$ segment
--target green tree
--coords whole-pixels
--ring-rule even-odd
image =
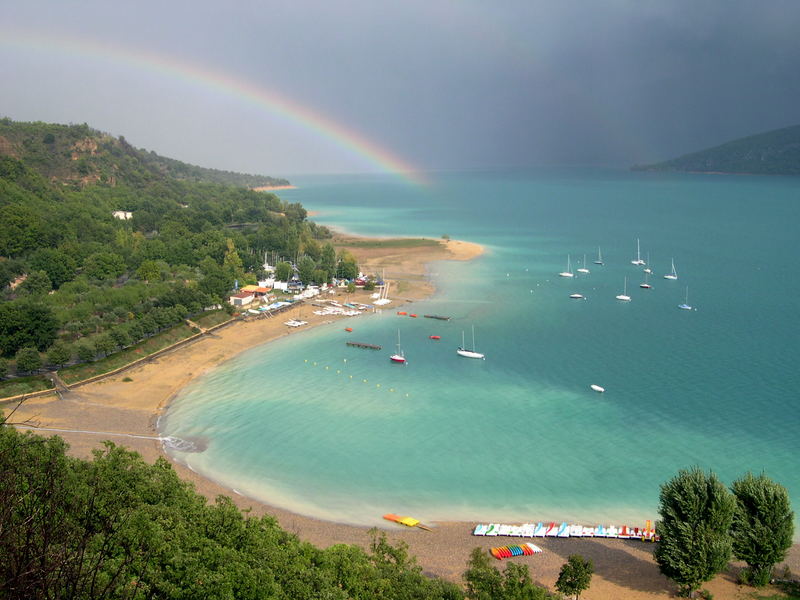
[[[5,359],[1,358],[0,359],[0,380],[4,379],[8,374],[9,369],[8,368],[8,363]]]
[[[355,279],[358,275],[358,265],[354,256],[345,250],[340,255],[337,267],[337,277],[341,279]]]
[[[108,279],[114,279],[125,272],[125,263],[122,257],[116,253],[108,252],[98,252],[88,256],[84,262],[83,268],[85,273],[90,277],[103,280]]]
[[[7,256],[17,256],[40,245],[44,226],[43,220],[39,213],[31,207],[18,204],[8,204],[0,208],[0,255]]]
[[[128,332],[124,326],[118,326],[113,328],[109,332],[110,336],[114,342],[117,348],[123,348],[127,346],[131,343],[131,339]]]
[[[75,347],[76,355],[81,362],[93,362],[97,353],[97,349],[91,340],[85,339],[76,343]]]
[[[52,290],[53,286],[49,277],[45,271],[31,271],[23,283],[18,288],[19,291],[31,295],[42,295],[46,294]]]
[[[243,263],[235,247],[235,245],[232,239],[226,239],[227,249],[224,256],[223,263],[223,269],[230,280],[238,280],[241,282],[244,276]]]
[[[333,277],[336,273],[336,268],[337,264],[335,250],[333,246],[330,242],[326,242],[322,248],[321,257],[318,266],[328,274],[328,277]]]
[[[733,482],[731,488],[736,500],[736,507],[731,528],[734,555],[749,564],[745,578],[756,587],[764,586],[769,582],[773,566],[785,559],[788,549],[791,547],[794,529],[793,521],[794,517],[787,490],[781,485],[771,480],[763,473],[756,478],[749,472],[741,478]]]
[[[679,593],[692,597],[701,584],[708,581],[725,568],[731,556],[731,540],[729,532],[736,504],[735,498],[718,479],[714,473],[705,473],[697,467],[688,470],[682,470],[672,479],[661,486],[659,512],[661,519],[656,526],[661,540],[653,554],[661,572],[678,584]]]
[[[57,289],[66,282],[71,280],[75,277],[76,265],[75,260],[70,256],[61,250],[53,248],[38,248],[30,257],[28,262],[32,270],[40,270],[46,272],[50,279],[53,288]]]
[[[33,373],[31,372],[38,371],[42,366],[42,359],[38,351],[32,347],[20,348],[15,357],[16,363],[16,368],[18,372]]]
[[[275,271],[275,277],[277,281],[288,281],[291,277],[293,272],[292,265],[288,262],[284,261],[277,263]]]
[[[158,261],[154,260],[146,260],[141,263],[136,272],[136,275],[139,279],[147,281],[161,281],[161,269]]]
[[[94,337],[93,340],[97,351],[106,356],[114,352],[117,346],[112,336],[108,333],[103,333]]]
[[[471,600],[544,600],[550,596],[545,589],[535,585],[532,581],[527,566],[512,563],[507,566],[503,575],[490,562],[489,555],[480,548],[474,548],[471,553],[467,569],[463,575],[466,586],[466,596]]]
[[[51,309],[47,306],[26,300],[19,300],[11,302],[0,303],[0,354],[7,356],[12,356],[21,348],[27,346],[33,346],[41,350],[46,349],[55,339],[58,328],[58,323]]]
[[[314,282],[313,274],[316,269],[316,264],[314,260],[308,256],[304,256],[298,263],[298,274],[301,280],[306,286]]]
[[[72,354],[72,347],[64,342],[58,340],[53,343],[47,352],[47,359],[48,363],[59,368],[70,361]]]
[[[556,589],[563,594],[572,595],[579,599],[581,593],[589,587],[594,569],[592,561],[584,558],[580,555],[575,554],[569,556],[567,561],[561,568],[558,579],[555,585]]]

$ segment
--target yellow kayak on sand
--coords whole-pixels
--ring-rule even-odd
[[[413,518],[408,516],[400,516],[393,514],[384,514],[383,518],[406,526],[411,527],[416,527],[429,531],[431,530],[426,526],[421,524],[419,520]]]

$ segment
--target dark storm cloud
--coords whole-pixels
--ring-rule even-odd
[[[106,2],[29,2],[0,8],[2,29],[84,37],[168,56],[227,73],[283,95],[332,118],[418,166],[429,169],[536,164],[627,164],[661,159],[751,133],[800,123],[800,42],[797,35],[800,3],[794,1],[534,2],[411,1],[392,3],[369,1],[338,2],[142,2],[122,6]],[[368,169],[372,165],[317,136],[238,99],[106,61],[0,44],[0,76],[16,84],[4,92],[0,111],[13,118],[87,122],[162,153],[209,166],[280,173]]]

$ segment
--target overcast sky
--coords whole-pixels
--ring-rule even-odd
[[[275,175],[373,171],[381,168],[364,149],[354,151],[335,137],[357,135],[409,165],[428,170],[538,165],[627,165],[664,159],[754,133],[800,123],[800,3],[796,0],[677,0],[557,1],[377,0],[191,1],[27,0],[0,4],[0,114],[15,120],[84,123],[127,139],[136,146],[203,166]],[[289,114],[242,98],[239,88],[215,84],[213,74],[223,74],[244,86],[283,98],[291,107]],[[313,113],[339,127],[337,135],[324,135],[301,116]],[[206,78],[183,78],[173,65],[188,65],[207,74]]]

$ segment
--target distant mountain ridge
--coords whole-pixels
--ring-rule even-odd
[[[222,184],[251,188],[290,185],[286,179],[239,173],[201,167],[158,155],[154,152],[135,148],[122,137],[118,138],[91,128],[87,125],[65,125],[40,122],[16,122],[4,117],[0,122],[0,157],[5,156],[21,160],[52,181],[80,187],[98,183],[112,185],[119,183],[141,184],[154,183],[167,179]]]
[[[800,175],[800,124],[738,139],[704,150],[688,154],[663,162],[647,165],[636,165],[631,169],[642,171],[671,171],[773,175]]]

